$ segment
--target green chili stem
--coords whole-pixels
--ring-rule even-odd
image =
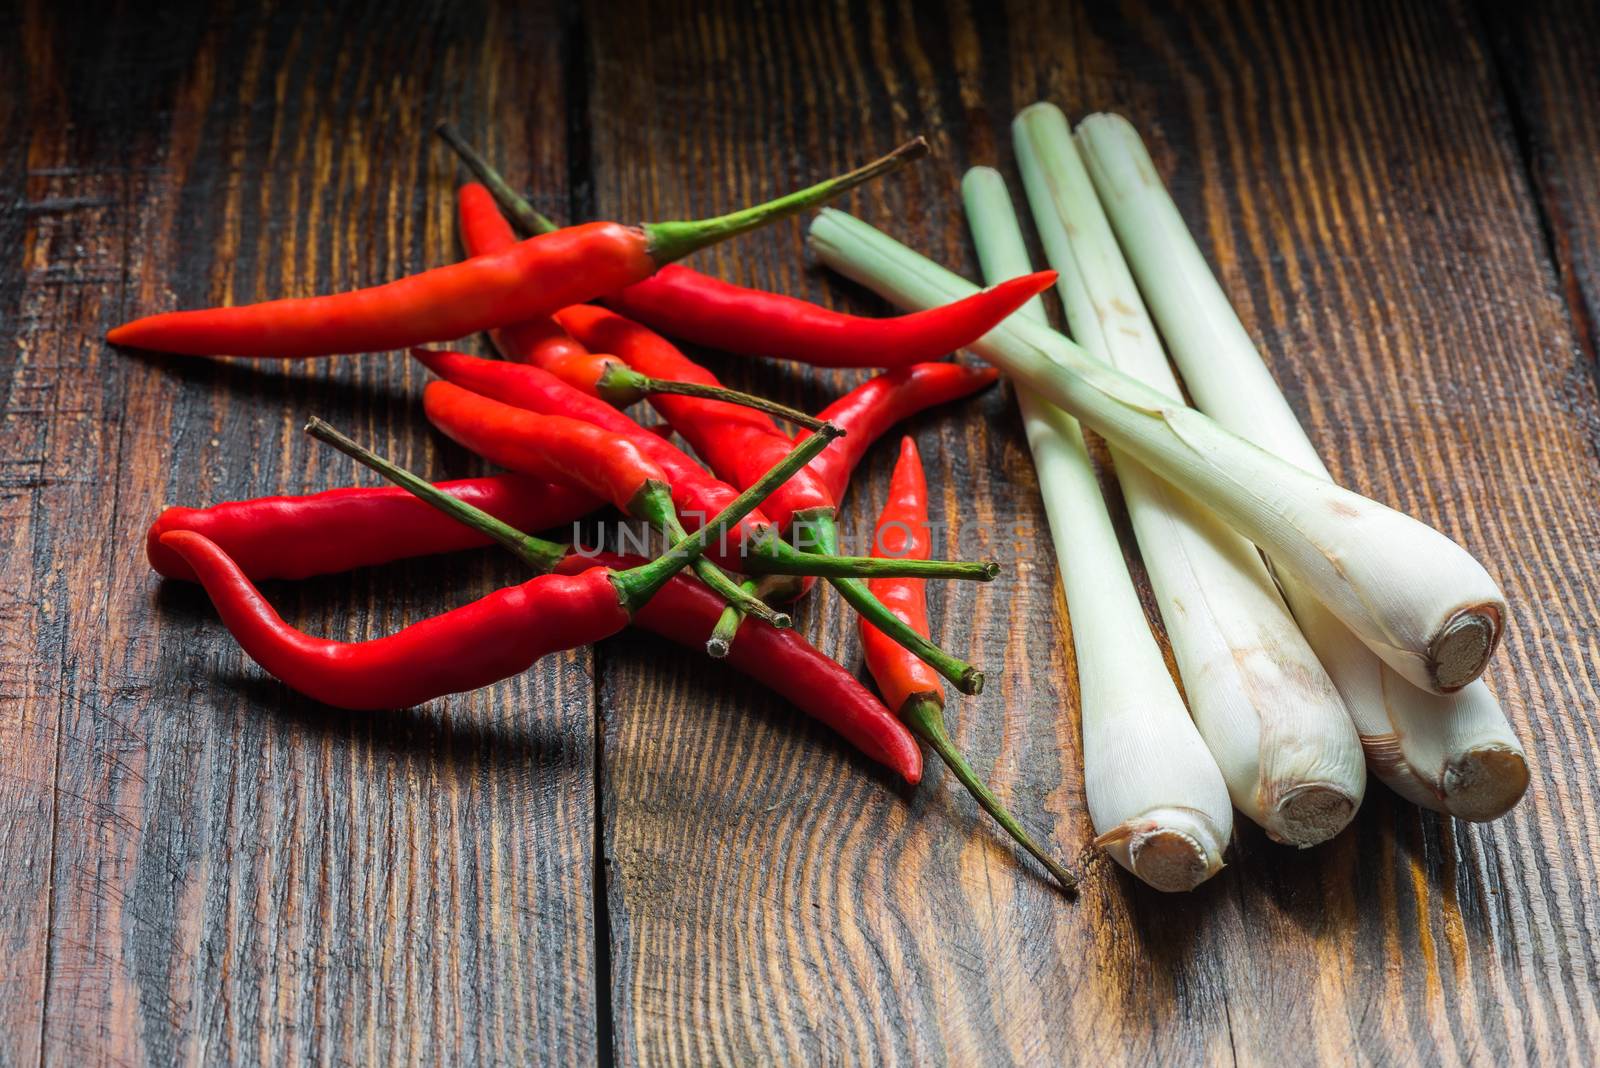
[[[729,603],[722,611],[707,643],[707,650],[712,656],[720,658],[727,655],[743,624],[746,615],[735,603]],[[751,596],[760,598],[755,582],[747,581],[741,584],[741,588]]]
[[[692,565],[697,576],[731,606],[737,606],[742,613],[752,614],[780,630],[792,626],[792,621],[788,615],[774,609],[744,589],[712,561],[700,556]],[[661,482],[646,482],[631,504],[630,512],[661,530],[675,542],[688,536],[673,506],[670,487]],[[726,655],[727,649],[722,648],[720,655]],[[713,656],[719,654],[708,647]]]
[[[655,378],[643,375],[622,363],[610,362],[596,384],[597,392],[620,407],[653,394],[676,395],[713,400],[758,410],[810,429],[821,425],[821,420],[793,407],[751,394],[717,385]]]
[[[927,154],[930,149],[925,139],[918,137],[882,157],[854,170],[780,197],[716,217],[692,220],[645,223],[642,227],[648,239],[649,254],[657,266],[673,262],[703,248],[823,203],[870,180],[893,171]]]
[[[552,232],[559,228],[552,220],[538,212],[524,198],[514,191],[501,175],[444,120],[436,126],[436,132],[488,189],[518,231],[525,237]]]
[[[458,521],[477,530],[511,551],[536,571],[543,573],[551,571],[568,553],[568,546],[525,534],[484,511],[437,488],[432,483],[365,448],[320,418],[312,417],[305,427],[306,433],[340,451],[387,478]]]
[[[944,719],[942,702],[934,694],[911,696],[901,710],[900,716],[910,730],[929,745],[936,752],[983,809],[993,817],[1011,837],[1047,869],[1068,894],[1076,892],[1078,881],[1076,876],[1042,849],[1022,828],[960,753],[949,736]]]
[[[828,580],[855,609],[873,625],[935,669],[964,693],[974,696],[982,691],[985,679],[983,672],[939,647],[909,626],[879,601],[861,579],[829,576]],[[814,513],[804,516],[797,514],[794,520],[794,534],[803,552],[834,555],[838,542],[837,524],[834,515]]]
[[[803,440],[777,464],[695,533],[679,541],[663,556],[649,563],[612,575],[625,609],[631,611],[646,601],[687,564],[704,553],[713,540],[722,540],[729,527],[740,521],[835,439],[844,435],[844,430],[826,422],[814,435]]]
[[[889,578],[894,577],[981,581],[991,581],[999,574],[1000,565],[993,561],[962,561],[907,559],[888,557],[860,557],[803,553],[798,560],[761,555],[746,555],[741,569],[751,574],[792,575],[856,578]]]
[[[851,189],[893,171],[929,153],[927,140],[920,137],[863,166],[770,201],[707,219],[645,223],[642,227],[648,237],[651,257],[659,265],[679,260],[695,251],[833,199]],[[465,142],[448,123],[440,123],[435,129],[487,188],[519,231],[527,237],[547,233],[558,228],[552,220],[533,209],[480,154]]]

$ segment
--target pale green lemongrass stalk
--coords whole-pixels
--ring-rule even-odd
[[[1221,428],[1214,421],[1102,363],[1050,327],[1015,316],[978,341],[973,350],[1077,418],[1170,483],[1202,501],[1269,555],[1279,569],[1295,575],[1370,647],[1415,683],[1444,693],[1462,688],[1478,676],[1497,642],[1507,610],[1502,594],[1482,566],[1454,542],[1421,522],[1301,470]],[[823,209],[810,228],[812,244],[828,264],[907,307],[932,307],[976,291],[976,287],[861,221],[837,210]]]
[[[1285,604],[1257,548],[1193,498],[1173,488],[1114,447],[1115,465],[1195,722],[1221,769],[1236,807],[1277,841],[1308,848],[1335,836],[1353,817],[1365,789],[1366,769],[1361,743],[1339,694]],[[1032,213],[1051,266],[1056,269],[1070,334],[1090,353],[1181,404],[1182,393],[1077,152],[1065,116],[1053,105],[1037,104],[1021,112],[1013,124],[1014,145]]]
[[[1119,115],[1095,115],[1079,124],[1076,141],[1122,246],[1197,405],[1225,427],[1319,477],[1332,479],[1207,263],[1160,178],[1135,128]],[[1530,780],[1525,754],[1498,702],[1481,679],[1451,696],[1438,696],[1415,688],[1376,657],[1295,579],[1282,575],[1284,592],[1308,637],[1344,697],[1368,753],[1373,772],[1398,793],[1428,807],[1473,820],[1495,819],[1517,802]]]
[[[1217,871],[1232,828],[1232,809],[1222,775],[1189,717],[1145,617],[1076,420],[1017,383],[1016,391],[1057,557],[1069,614],[1080,688],[1085,791],[1096,840],[1120,864],[1151,885],[1167,891],[1190,889]],[[987,276],[997,281],[1031,271],[1009,198],[997,174],[971,172],[963,184],[970,222]],[[1045,322],[1042,304],[1036,297],[1018,313]]]

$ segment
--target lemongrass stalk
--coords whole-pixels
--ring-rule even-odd
[[[1207,263],[1160,178],[1135,128],[1119,115],[1095,115],[1079,124],[1076,141],[1125,253],[1198,407],[1235,433],[1322,478],[1331,477]],[[1473,820],[1495,819],[1516,803],[1530,780],[1525,754],[1497,700],[1481,680],[1446,698],[1413,687],[1377,658],[1294,579],[1284,575],[1283,589],[1301,625],[1346,701],[1376,775],[1397,792],[1428,807]]]
[[[1096,840],[1119,864],[1159,890],[1188,890],[1217,871],[1232,828],[1232,810],[1222,776],[1189,717],[1144,616],[1077,422],[1017,382],[1015,387],[1057,557],[1069,613],[1080,688],[1085,791]],[[997,281],[1031,271],[1011,205],[997,174],[970,172],[963,184],[970,222],[986,275]],[[1042,303],[1035,297],[1017,313],[1045,322]]]
[[[1415,684],[1443,693],[1460,689],[1478,677],[1498,641],[1507,611],[1502,594],[1482,566],[1450,539],[1417,520],[1319,478],[1256,447],[1202,415],[1102,363],[1052,328],[1015,316],[978,341],[973,350],[1088,425],[1170,483],[1202,501],[1273,558],[1276,568],[1296,576],[1370,647]],[[976,287],[861,221],[836,210],[824,209],[810,226],[811,243],[830,266],[910,308],[932,307],[976,291]]]
[[[1221,769],[1236,807],[1276,840],[1304,848],[1332,838],[1353,818],[1365,788],[1366,768],[1360,742],[1337,690],[1291,615],[1256,548],[1203,506],[1113,447],[1116,470],[1195,722]],[[1181,404],[1182,394],[1072,141],[1071,130],[1061,110],[1045,103],[1023,110],[1013,124],[1014,145],[1032,213],[1050,264],[1056,269],[1070,333],[1085,350]]]

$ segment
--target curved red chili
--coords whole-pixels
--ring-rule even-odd
[[[791,443],[769,416],[738,405],[694,397],[652,395],[649,403],[662,414],[721,478],[734,485],[746,485],[765,468],[761,460],[787,451]],[[653,378],[721,385],[713,374],[688,358],[660,335],[609,310],[589,305],[576,305],[561,310],[556,317],[561,326],[589,350],[610,352],[638,371]],[[834,508],[834,501],[819,477],[804,470],[765,502],[762,509],[783,529],[797,511]]]
[[[918,140],[856,171],[757,206],[713,219],[628,225],[597,221],[525,240],[499,253],[475,257],[378,286],[330,296],[284,299],[243,306],[168,313],[143,318],[113,329],[107,337],[114,344],[192,355],[228,355],[290,358],[392,349],[463,337],[482,330],[545,317],[560,308],[612,292],[649,276],[661,266],[694,251],[814,205],[926,153],[926,143]]]
[[[928,408],[971,395],[996,382],[999,372],[991,366],[974,366],[951,362],[919,363],[873,377],[827,407],[819,417],[847,431],[845,436],[835,441],[809,465],[837,500],[842,500],[848,488],[850,478],[869,447],[894,425]]]
[[[905,727],[849,672],[793,631],[776,629],[758,620],[746,620],[724,661],[769,688],[844,737],[862,753],[897,772],[910,784],[919,782],[922,772],[922,754]],[[708,631],[716,622],[723,606],[720,600],[706,588],[678,577],[666,585],[653,599],[635,612],[633,623],[683,646],[695,647],[696,635]],[[607,553],[595,558],[615,570],[637,561]],[[586,566],[583,558],[569,557],[557,570],[570,572]]]
[[[378,640],[345,644],[311,637],[287,625],[268,605],[240,568],[216,545],[193,531],[168,531],[161,543],[179,554],[202,582],[228,626],[251,657],[290,686],[321,700],[351,708],[401,707],[454,691],[475,688],[524,670],[545,653],[590,642],[616,631],[683,568],[698,560],[708,542],[823,448],[814,441],[803,443],[709,523],[701,534],[679,541],[663,556],[625,571],[596,568],[575,576],[544,575]],[[381,461],[374,466],[446,512],[516,545],[531,539],[395,466]],[[328,426],[313,419],[309,431],[366,462],[375,459]]]
[[[604,401],[580,391],[551,373],[535,366],[483,359],[462,353],[428,349],[412,349],[412,355],[442,379],[477,394],[528,411],[581,420],[632,442],[643,454],[656,463],[671,486],[674,503],[686,522],[709,518],[733,500],[739,491],[714,477],[669,440],[640,426],[636,421]],[[759,509],[748,515],[736,534],[744,544],[764,537],[771,523]]]
[[[495,464],[512,470],[587,490],[631,514],[648,482],[667,486],[667,475],[634,442],[589,423],[558,415],[541,415],[488,398],[445,381],[433,381],[424,389],[424,409],[430,421],[450,438]]]
[[[169,531],[161,543],[179,555],[200,579],[230,632],[253,660],[293,689],[325,703],[346,709],[373,710],[409,707],[446,694],[470,690],[522,673],[545,654],[594,642],[624,628],[630,619],[608,568],[592,568],[576,575],[543,575],[379,639],[347,643],[312,637],[292,627],[268,604],[241,569],[217,545],[193,531]]]
[[[625,315],[677,339],[740,354],[793,360],[825,368],[896,368],[941,358],[978,340],[1033,297],[1055,283],[1057,273],[1048,270],[1017,278],[952,303],[897,317],[874,319],[838,312],[806,300],[729,283],[684,266],[670,265],[651,277],[604,297],[607,304]]]
[[[491,331],[491,340],[508,360],[536,365],[587,395],[597,397],[620,409],[653,395],[682,394],[726,401],[765,412],[814,429],[816,422],[808,414],[761,397],[705,383],[649,378],[612,356],[591,353],[552,319],[541,319]],[[496,252],[516,240],[490,194],[482,186],[471,184],[460,189],[461,233],[472,254]]]
[[[1015,841],[1043,864],[1066,891],[1075,890],[1077,878],[1044,850],[1020,826],[950,740],[944,717],[944,689],[937,672],[862,618],[859,624],[866,662],[886,702],[916,735],[929,744],[979,803]],[[888,557],[926,559],[930,552],[926,483],[920,457],[911,438],[902,441],[887,500],[875,529],[873,555]],[[924,580],[912,578],[871,579],[867,585],[898,619],[922,635],[928,634]]]
[[[611,307],[654,329],[692,342],[743,354],[787,358],[825,367],[898,367],[938,359],[979,339],[1034,296],[1054,283],[1057,274],[1049,270],[1009,281],[948,305],[887,319],[870,319],[837,312],[804,300],[728,283],[686,267],[669,265],[651,277],[604,298]],[[532,208],[489,163],[445,123],[437,131],[484,184],[472,183],[461,190],[462,229],[481,236],[481,246],[467,241],[469,253],[492,251],[515,240],[515,229],[492,203],[496,201],[527,236],[557,231],[558,225]]]
[[[723,402],[676,396],[653,396],[650,403],[670,421],[718,476],[736,486],[750,485],[754,477],[786,453],[792,444],[766,415]],[[609,311],[584,304],[561,310],[556,319],[586,347],[613,353],[636,369],[656,378],[698,378],[715,382],[712,375],[651,330]],[[796,527],[796,543],[803,552],[832,555],[839,554],[836,499],[820,476],[807,467],[763,502],[767,515],[783,529]],[[861,615],[871,619],[971,695],[982,691],[984,674],[904,625],[883,607],[859,579],[830,576],[829,581]]]
[[[614,357],[592,353],[568,334],[553,318],[546,317],[510,324],[490,331],[492,343],[505,359],[534,365],[588,395],[596,395],[598,384],[612,364],[617,362]],[[458,215],[461,240],[470,257],[497,253],[516,244],[518,237],[499,209],[491,193],[481,185],[469,182],[458,190]]]
[[[913,439],[903,438],[899,457],[893,472],[887,500],[875,527],[872,556],[901,559],[929,559],[931,552],[925,474]],[[888,706],[898,712],[915,696],[943,700],[944,690],[939,673],[863,619],[858,625],[866,662]],[[930,634],[926,608],[925,580],[914,578],[868,579],[869,590],[899,618],[922,635]]]
[[[634,439],[564,415],[542,415],[477,394],[446,381],[434,381],[424,390],[424,408],[429,418],[443,433],[490,461],[513,470],[588,490],[676,539],[687,534],[675,509],[668,475],[639,446],[656,448],[661,440],[641,433]],[[701,558],[692,562],[696,573],[737,610],[757,614],[782,627],[791,621],[724,573],[710,559]]]
[[[216,544],[253,580],[298,579],[396,560],[488,545],[492,540],[445,515],[396,485],[337,489],[304,496],[273,496],[221,503],[205,508],[167,507],[147,533],[147,553],[152,567],[163,576],[195,582],[196,576],[178,553],[161,542],[162,535],[174,530],[193,530]],[[591,493],[517,474],[439,482],[438,487],[521,530],[540,531],[568,524],[601,507],[602,502]]]

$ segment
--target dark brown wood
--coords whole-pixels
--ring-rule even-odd
[[[1574,375],[1595,374],[1600,357],[1600,163],[1600,123],[1594,122],[1595,101],[1600,99],[1600,7],[1580,0],[1544,0],[1526,5],[1481,4],[1500,74],[1508,90],[1508,108],[1538,195],[1541,219],[1582,351]]]
[[[537,10],[481,3],[373,10],[58,11],[42,2],[0,16],[13,61],[0,65],[0,496],[4,679],[0,732],[0,1064],[232,1062],[677,1063],[1588,1063],[1600,1058],[1596,796],[1597,400],[1590,372],[1600,179],[1583,5],[1360,4],[751,6],[730,1]],[[367,478],[298,433],[313,411],[421,471],[461,475],[471,462],[427,431],[414,397],[423,376],[395,356],[288,366],[127,358],[102,344],[104,329],[137,311],[330,290],[452,258],[451,166],[429,131],[453,118],[559,217],[692,217],[787,190],[924,132],[937,157],[850,197],[846,205],[959,271],[976,275],[956,192],[965,166],[993,162],[1013,178],[1008,122],[1037,98],[1130,115],[1331,465],[1351,485],[1441,525],[1486,559],[1516,605],[1510,638],[1490,674],[1531,749],[1535,786],[1513,816],[1479,828],[1420,813],[1374,787],[1352,832],[1301,855],[1241,827],[1226,873],[1191,896],[1161,896],[1094,862],[1078,904],[1067,904],[937,767],[912,791],[760,688],[652,638],[628,635],[491,689],[390,716],[349,718],[298,700],[245,660],[197,589],[156,582],[143,559],[142,532],[162,504],[317,489]],[[996,584],[932,586],[936,636],[992,671],[987,694],[950,703],[956,738],[1028,826],[1069,855],[1087,842],[1067,623],[1014,401],[1006,388],[908,423],[926,457],[945,552],[1003,560]],[[322,634],[375,634],[518,577],[514,565],[487,551],[268,589],[290,619]],[[696,256],[695,267],[873,314],[883,305],[807,265],[797,221]],[[815,409],[859,378],[700,353],[733,383]],[[860,664],[850,614],[827,593],[804,603],[799,625],[848,665]],[[896,452],[894,435],[872,450],[846,504],[846,531],[867,530]]]
[[[279,366],[129,358],[103,344],[104,330],[138,311],[317,292],[391,277],[457,255],[451,204],[456,168],[430,134],[436,120],[453,117],[558,195],[566,188],[565,144],[513,116],[565,108],[564,17],[443,4],[428,12],[193,8],[154,19],[134,5],[99,18],[41,2],[25,13],[0,127],[7,139],[5,393],[6,701],[0,920],[6,963],[0,1001],[0,1063],[584,1062],[597,1056],[593,966],[594,717],[590,654],[557,657],[514,683],[400,714],[351,717],[296,699],[244,659],[197,588],[158,583],[143,558],[143,530],[162,506],[371,481],[371,476],[298,432],[315,412],[419,471],[461,475],[471,465],[431,436],[413,396],[424,374],[398,354]],[[269,589],[292,622],[332,635],[373,635],[471,598],[518,575],[514,564],[486,552]]]

